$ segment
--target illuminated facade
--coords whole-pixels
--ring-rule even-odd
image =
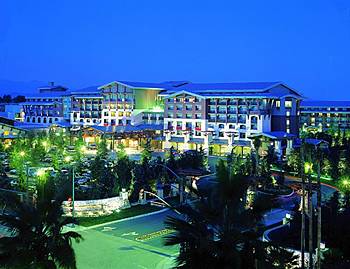
[[[350,129],[350,101],[321,101],[305,100],[301,102],[300,113],[300,127],[303,128],[309,128],[307,127],[316,128],[322,130],[331,128]]]
[[[26,96],[26,101],[23,105],[23,110],[25,115],[24,120],[25,122],[30,123],[48,125],[56,123],[60,123],[64,121],[64,115],[63,96],[66,92],[67,88],[60,86],[56,86],[52,83],[48,86],[42,87],[38,89],[38,93],[30,96]]]
[[[252,146],[252,139],[261,134],[272,135],[276,138],[275,134],[291,137],[289,134],[297,136],[299,127],[298,112],[301,95],[284,84],[277,82],[265,82],[261,83],[227,83],[203,84],[189,83],[162,93],[165,99],[164,125],[165,143],[165,148],[173,147],[182,150],[195,149],[199,147],[216,154],[226,153],[236,148],[240,151],[249,151]],[[275,146],[277,153],[282,154],[283,148],[292,147],[290,142],[283,145],[281,140],[276,140]]]
[[[89,125],[101,125],[103,98],[99,91],[95,86],[91,88],[84,89],[77,91],[72,91],[64,98],[65,102],[65,107],[69,107],[67,115],[69,115],[69,120],[72,125],[80,125],[84,126]]]
[[[262,134],[274,139],[275,147],[280,153],[283,149],[291,147],[292,136],[298,136],[299,124],[299,110],[301,95],[283,83],[277,82],[245,83],[223,83],[205,84],[182,81],[169,81],[161,83],[151,83],[120,81],[114,81],[102,86],[73,91],[47,89],[41,92],[42,97],[27,97],[27,102],[24,104],[27,122],[49,124],[58,121],[65,121],[72,125],[91,126],[97,131],[112,134],[125,133],[134,133],[140,134],[154,130],[162,149],[173,147],[179,150],[197,149],[201,147],[205,150],[215,154],[226,153],[238,147],[241,151],[250,151],[253,138]],[[47,117],[45,122],[37,117]],[[55,96],[50,98],[45,96],[49,94]],[[140,146],[138,142],[131,143]]]

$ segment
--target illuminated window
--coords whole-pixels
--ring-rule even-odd
[[[280,108],[280,100],[277,100],[276,103],[276,108]]]
[[[286,111],[286,116],[290,116],[290,111]]]
[[[292,101],[290,101],[286,100],[285,103],[285,108],[291,108],[292,106]]]

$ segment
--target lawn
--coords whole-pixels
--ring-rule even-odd
[[[148,205],[137,205],[130,208],[123,209],[119,212],[115,212],[110,215],[95,217],[77,217],[78,225],[82,226],[87,227],[104,223],[122,219],[131,217],[143,214],[154,212],[163,209],[163,208],[146,204]]]
[[[109,215],[96,217],[77,217],[78,225],[82,226],[87,227],[113,221],[131,217],[140,215],[157,211],[158,211],[164,208],[161,207],[148,204],[144,205],[139,205],[133,206],[129,208],[123,209],[119,212],[115,212]],[[173,197],[171,198],[165,199],[167,202],[173,206],[177,206],[175,205],[178,204],[178,197]]]

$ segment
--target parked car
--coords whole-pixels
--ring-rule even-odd
[[[19,184],[17,179],[14,179],[10,181],[11,186],[13,186],[13,187],[18,185]]]
[[[95,144],[89,144],[88,147],[88,149],[92,150],[96,150],[97,149],[97,145]]]

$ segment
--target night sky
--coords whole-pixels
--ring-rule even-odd
[[[314,99],[350,99],[350,0],[278,0],[274,1],[250,0],[209,1],[173,0],[140,1],[102,0],[97,1],[79,0],[0,0],[0,79],[18,81],[52,81],[75,88],[99,85],[115,80],[127,80],[157,82],[168,80],[186,80],[197,82],[276,81],[283,81],[293,88]]]

